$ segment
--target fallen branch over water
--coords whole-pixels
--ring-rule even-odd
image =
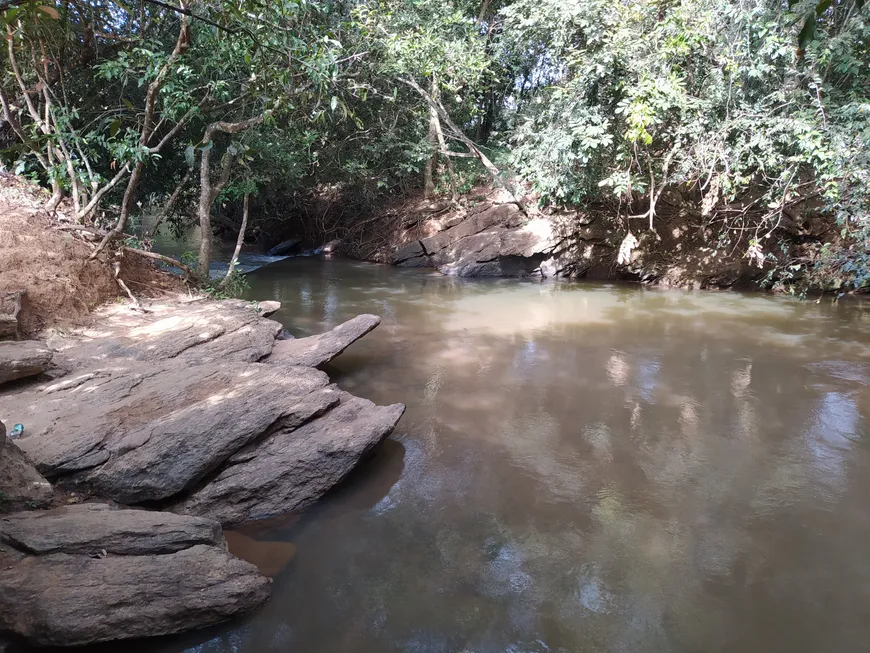
[[[194,271],[184,264],[177,260],[157,253],[125,246],[120,249],[126,252],[134,253],[147,258],[160,261],[182,270],[187,278],[195,278],[196,275]]]

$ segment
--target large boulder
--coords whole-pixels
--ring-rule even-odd
[[[8,341],[0,343],[0,384],[40,374],[47,369],[52,360],[53,352],[42,343],[35,341]]]
[[[239,560],[220,548],[198,545],[172,554],[135,556],[110,556],[103,559],[79,555],[57,554],[27,557],[11,567],[0,571],[0,629],[11,631],[33,643],[45,646],[74,646],[114,640],[171,634],[215,624],[258,607],[269,598],[269,582],[252,564]]]
[[[380,322],[380,317],[369,314],[362,314],[340,325],[325,333],[309,337],[279,341],[275,343],[267,362],[316,367],[329,362],[340,354],[352,344],[378,326]]]
[[[391,433],[404,411],[404,405],[380,406],[340,391],[333,391],[340,403],[322,417],[296,429],[281,427],[264,440],[242,449],[231,458],[226,468],[204,486],[179,503],[174,509],[182,513],[209,517],[228,525],[306,508],[345,477],[364,455]]]
[[[255,305],[230,301],[150,308],[150,313],[116,312],[85,334],[80,348],[71,341],[61,344],[65,367],[73,372],[38,387],[27,387],[0,399],[1,414],[26,425],[25,436],[16,442],[39,471],[61,488],[130,505],[161,503],[187,506],[192,514],[210,515],[226,523],[284,513],[310,504],[340,480],[367,451],[391,431],[405,407],[381,407],[349,397],[330,386],[327,375],[313,367],[329,361],[380,323],[377,315],[362,315],[318,336],[275,342],[280,324],[259,317]],[[249,475],[247,488],[230,482],[243,472]],[[218,496],[228,505],[225,511],[214,506]]]
[[[0,520],[0,545],[7,551],[0,572],[0,630],[16,633],[34,644],[50,646],[74,646],[121,639],[170,634],[211,625],[261,606],[269,597],[270,583],[254,566],[229,555],[218,524],[207,520],[135,510],[115,510],[106,506],[78,505],[43,513],[17,514]],[[11,544],[18,556],[7,553]]]
[[[6,435],[5,426],[0,421],[0,511],[22,510],[28,508],[38,508],[49,504],[53,497],[53,491],[51,486],[48,482],[33,466],[27,459],[24,453]]]
[[[552,258],[559,239],[555,236],[550,221],[540,217],[527,222],[515,203],[492,204],[487,203],[463,217],[455,216],[449,220],[429,221],[437,231],[434,235],[412,241],[395,251],[390,258],[392,264],[402,267],[432,267],[449,276],[471,277],[477,276],[521,277],[537,274],[548,276],[545,262]]]

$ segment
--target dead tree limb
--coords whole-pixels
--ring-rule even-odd
[[[121,251],[133,253],[144,257],[163,262],[184,272],[187,278],[192,279],[196,278],[196,273],[189,267],[177,260],[157,253],[125,246],[121,248]]]
[[[220,285],[223,286],[227,285],[234,271],[244,240],[245,233],[248,220],[249,208],[249,193],[245,193],[243,203],[243,216],[240,230],[237,239],[236,245],[226,274]]]

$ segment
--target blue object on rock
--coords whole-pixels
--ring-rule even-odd
[[[20,424],[15,424],[11,431],[9,432],[8,436],[10,439],[14,439],[19,438],[23,434],[24,426]]]

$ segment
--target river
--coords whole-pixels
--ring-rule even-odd
[[[382,315],[382,325],[336,360],[327,370],[342,388],[380,403],[405,402],[409,408],[392,439],[341,488],[300,519],[281,519],[242,528],[246,538],[272,543],[250,547],[275,578],[273,599],[258,614],[220,628],[152,643],[141,650],[199,653],[326,652],[763,652],[860,651],[870,646],[870,311],[859,303],[801,302],[761,295],[665,291],[632,286],[446,278],[433,273],[330,259],[283,260],[249,273],[250,298],[281,300],[277,319],[298,335],[320,332],[364,311]]]

